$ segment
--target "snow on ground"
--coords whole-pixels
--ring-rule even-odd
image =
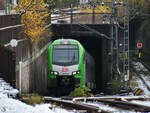
[[[56,24],[57,22],[57,20],[55,20],[50,22],[53,24]]]
[[[144,76],[146,75],[141,74],[141,76],[149,87],[150,87],[150,75]]]
[[[150,87],[150,75],[148,74],[148,70],[143,66],[143,64],[139,62],[133,62],[134,67],[136,69],[136,71],[140,72],[140,75]],[[138,87],[141,88],[144,92],[145,95],[150,95],[150,91],[147,88],[139,78],[136,78],[136,81],[138,83]],[[140,71],[141,71],[141,72]]]
[[[5,99],[1,99],[0,102],[0,112],[5,113],[54,113],[53,111],[49,109],[50,105],[49,103],[49,105],[45,104],[36,106],[34,107],[26,104],[18,100],[10,98],[3,98]]]
[[[69,110],[71,111],[63,109],[59,107],[57,107],[52,110],[56,113],[77,113],[76,110]]]
[[[56,107],[52,109],[49,109],[53,106],[50,104],[41,104],[34,106],[27,105],[27,104],[20,101],[16,99],[13,98],[18,94],[19,91],[16,89],[15,89],[12,87],[1,78],[0,79],[0,113],[75,113],[72,111],[68,111],[58,107]]]
[[[70,23],[70,18],[64,18],[66,19],[62,19],[51,21],[52,24],[60,24],[60,21],[67,22],[65,23]]]
[[[131,111],[126,110],[118,109],[120,108],[110,107],[110,106],[100,102],[97,102],[93,103],[89,102],[88,104],[92,105],[96,105],[97,106],[102,110],[106,111],[107,112],[119,112],[117,113],[122,112],[127,113],[128,111],[128,113],[132,111],[130,110]]]
[[[146,106],[150,107],[150,101],[142,101],[134,100],[130,102],[134,103]]]
[[[61,15],[58,14],[51,14],[51,17],[57,17]]]
[[[6,83],[1,77],[0,79],[0,95],[4,94],[6,97],[16,97],[16,95],[20,92],[18,90],[13,88],[14,87],[11,87],[9,83]],[[0,96],[0,98],[1,98],[1,97]]]
[[[133,62],[134,66],[134,68],[138,71],[146,71],[144,72],[149,71],[141,64],[143,63],[137,62]]]
[[[138,84],[138,88],[140,88],[144,91],[144,95],[150,95],[150,93],[148,89],[147,88],[139,78],[137,78],[136,81]]]

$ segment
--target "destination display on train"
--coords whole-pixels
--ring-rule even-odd
[[[77,49],[79,47],[76,45],[56,45],[55,44],[54,49]]]

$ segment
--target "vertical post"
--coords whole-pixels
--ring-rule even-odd
[[[119,61],[118,60],[119,58],[118,53],[119,55],[118,44],[119,46],[118,41],[118,26],[116,24],[116,43],[117,55],[117,66],[118,64]]]
[[[113,35],[114,31],[114,28],[112,22],[112,18],[111,21],[112,26],[111,29],[112,27],[111,31],[112,29],[111,34],[112,39],[111,42],[111,70],[112,78],[111,76],[112,80],[114,78],[113,67],[114,67],[113,63],[114,57],[113,58],[114,50],[114,43],[113,45],[114,41],[113,38],[114,40],[114,33]]]
[[[6,0],[5,5],[6,9],[4,10],[6,10],[6,14],[8,14],[8,0]]]
[[[116,68],[115,69],[116,73],[112,73],[114,78],[114,79],[118,80],[120,77],[121,76],[117,76],[115,75],[120,75],[120,72],[118,64],[118,58],[119,60],[118,51],[119,53],[118,48],[118,25],[117,24],[118,22],[117,15],[118,17],[117,12],[117,7],[116,6],[117,4],[115,0],[112,0],[112,16],[111,20],[112,28],[112,40],[113,38],[112,42],[111,46],[112,44],[112,57],[113,61],[112,66],[112,70],[115,66]]]
[[[71,14],[70,18],[71,28],[71,32],[72,34],[72,29],[73,17],[72,10],[73,12],[72,5],[71,3]]]
[[[115,3],[114,5],[114,15],[115,27],[114,25],[115,29],[115,32],[114,30],[115,34],[115,42],[116,56],[116,66],[118,74],[117,75],[119,74],[120,75],[119,65],[118,67],[119,62],[119,60],[118,62],[119,58],[118,53],[119,55],[118,46],[118,24],[117,26],[118,22],[117,15],[118,17],[117,13],[118,15],[118,11]],[[115,1],[114,0],[114,2],[115,2]],[[118,76],[117,77],[118,79]],[[119,77],[120,79],[120,76]]]
[[[20,61],[19,64],[19,96],[21,96],[22,89],[21,88],[22,86],[21,85],[22,81],[21,83],[22,75],[22,61]]]
[[[115,43],[115,37],[116,39],[115,35],[116,35],[114,24],[115,20],[115,12],[114,7],[115,9],[114,4],[114,2],[116,1],[112,0],[112,18],[111,19],[112,31],[111,38],[112,36],[111,46],[112,60],[113,61],[111,66],[112,70],[112,79],[114,79],[115,78],[114,73],[113,69],[114,71],[114,65],[115,61],[114,57]]]
[[[133,7],[135,10],[135,0],[134,0]]]
[[[95,24],[95,5],[93,1],[93,11],[92,20],[92,24]]]
[[[121,72],[120,74],[119,63],[119,50],[118,45],[119,47],[118,40],[118,26],[116,24],[115,28],[116,26],[116,64],[118,75],[119,76],[117,76],[120,81],[121,75],[120,77]]]
[[[130,8],[133,9],[133,3],[132,5],[133,1],[131,0],[129,4],[130,4]]]
[[[128,13],[129,7],[129,0],[124,0],[125,7],[124,5],[125,9],[124,7],[124,37],[123,41],[124,39],[123,44],[123,55],[124,53],[123,58],[123,67],[124,81],[126,89],[130,88],[129,87],[130,82],[129,78],[130,70],[130,62],[129,47],[129,11]]]
[[[71,3],[71,11],[70,22],[72,26],[73,20],[73,15],[72,11],[73,13],[72,5]]]

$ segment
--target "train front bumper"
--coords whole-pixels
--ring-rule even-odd
[[[55,87],[62,86],[66,86],[71,85],[69,86],[80,84],[80,78],[76,78],[73,76],[58,76],[55,78],[50,78],[48,82],[48,87]]]

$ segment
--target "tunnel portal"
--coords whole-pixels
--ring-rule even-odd
[[[105,38],[95,33],[95,31],[91,31],[87,29],[76,24],[53,24],[52,26],[52,30],[54,34],[53,39],[53,40],[62,38],[67,39],[75,39],[79,41],[90,55],[94,57],[95,63],[95,71],[96,91],[100,92],[106,90],[104,89],[108,81],[110,80],[111,76],[111,67],[110,56],[108,55],[111,49],[110,45],[111,41],[111,40]],[[91,28],[99,32],[108,36],[111,36],[111,25],[105,24],[107,25],[93,25],[93,24],[85,25],[88,27],[86,28]]]

